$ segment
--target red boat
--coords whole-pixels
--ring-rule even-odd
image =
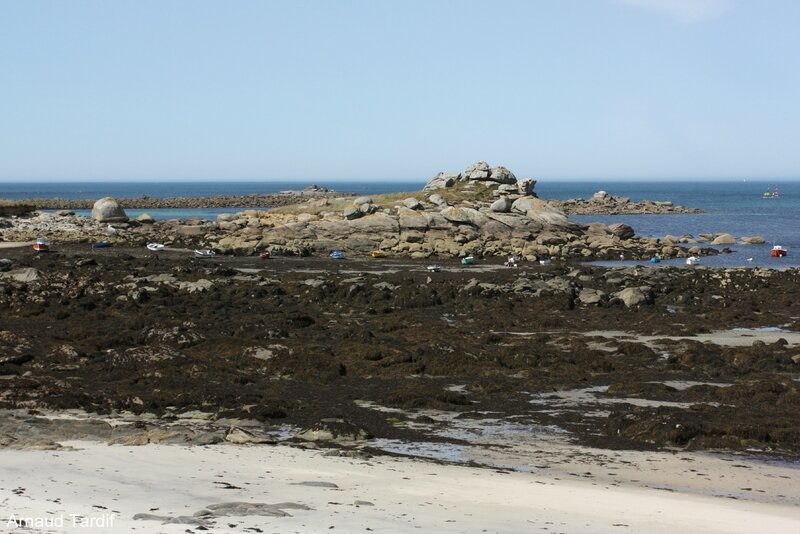
[[[785,247],[778,245],[774,245],[771,251],[771,256],[774,257],[783,257],[787,256],[788,252],[788,251]]]
[[[46,239],[42,238],[38,238],[35,244],[32,246],[35,251],[40,252],[45,252],[49,251],[49,243]]]
[[[269,251],[265,250],[260,253],[259,256],[262,259],[269,259],[271,256]]]

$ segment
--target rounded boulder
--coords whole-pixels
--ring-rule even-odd
[[[124,210],[118,203],[116,200],[110,197],[106,197],[96,201],[92,209],[92,219],[99,222],[127,222],[129,219]]]

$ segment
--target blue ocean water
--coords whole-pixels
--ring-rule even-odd
[[[535,189],[541,198],[587,198],[600,189],[613,195],[629,197],[633,200],[670,200],[676,204],[703,209],[705,213],[693,215],[654,215],[572,216],[578,222],[624,222],[632,226],[640,236],[662,237],[669,234],[674,235],[727,232],[735,236],[760,235],[768,241],[765,245],[731,247],[735,253],[703,259],[703,264],[719,266],[749,265],[782,266],[800,266],[800,181],[767,182],[763,181],[595,181],[563,182],[540,180]],[[111,196],[119,198],[144,196],[159,197],[262,194],[301,189],[309,183],[284,182],[42,182],[38,183],[0,183],[0,198],[49,198],[58,197],[74,199],[96,198]],[[416,191],[424,187],[424,181],[367,181],[317,182],[321,186],[358,194],[376,194],[401,191]],[[262,206],[242,206],[238,208],[194,210],[145,210],[156,218],[213,218],[220,213],[236,212],[243,208],[256,208]],[[789,257],[777,260],[768,256],[772,244],[780,244],[789,248]],[[764,199],[763,193],[778,187],[779,197]],[[139,210],[129,210],[131,216],[139,215]]]

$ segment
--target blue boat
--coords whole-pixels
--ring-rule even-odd
[[[333,259],[340,260],[338,259],[343,259],[344,255],[342,251],[338,250],[334,250],[330,253],[330,257]]]
[[[111,247],[113,244],[109,241],[102,241],[94,243],[91,246],[92,249],[104,248]]]
[[[661,261],[661,259],[657,254],[650,259],[651,264],[652,263],[660,263]]]

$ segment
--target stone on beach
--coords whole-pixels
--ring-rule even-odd
[[[129,219],[124,210],[115,199],[107,196],[96,201],[92,209],[91,217],[96,221],[101,222],[127,222]]]

